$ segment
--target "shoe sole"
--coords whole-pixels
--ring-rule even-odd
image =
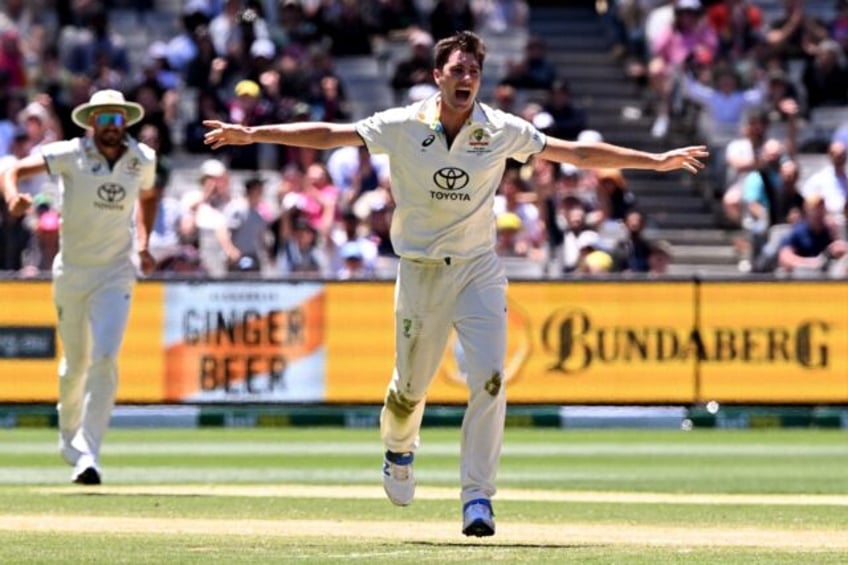
[[[101,479],[99,473],[92,467],[88,467],[73,479],[73,482],[77,484],[88,485],[97,485],[101,484]]]
[[[493,527],[482,520],[476,520],[464,528],[462,533],[467,536],[482,537],[486,537],[493,536],[495,532]]]

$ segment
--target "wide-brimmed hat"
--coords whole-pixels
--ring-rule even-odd
[[[82,104],[74,108],[72,112],[72,119],[74,123],[83,128],[87,128],[90,115],[95,111],[102,108],[119,107],[126,111],[127,119],[127,127],[140,122],[144,115],[144,109],[140,104],[126,101],[123,94],[116,90],[106,89],[95,92],[87,103]]]

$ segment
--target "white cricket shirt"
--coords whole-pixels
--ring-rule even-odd
[[[389,154],[393,195],[396,203],[391,229],[391,239],[396,253],[404,258],[416,259],[473,258],[493,249],[495,245],[495,220],[493,200],[509,157],[522,162],[545,147],[546,137],[525,120],[476,102],[473,113],[449,148],[439,120],[439,94],[420,102],[379,112],[354,124],[372,154]]]
[[[103,266],[130,260],[133,247],[132,230],[134,221],[133,212],[140,190],[151,190],[154,183],[156,159],[154,150],[128,136],[128,148],[112,168],[90,138],[78,138],[50,143],[41,148],[49,173],[60,177],[61,211],[59,265],[88,267]]]

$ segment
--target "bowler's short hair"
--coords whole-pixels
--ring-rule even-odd
[[[462,52],[473,54],[482,69],[486,54],[486,46],[482,39],[476,34],[470,31],[462,31],[443,39],[438,42],[434,49],[434,61],[436,69],[441,69],[446,63],[453,51],[458,50]]]

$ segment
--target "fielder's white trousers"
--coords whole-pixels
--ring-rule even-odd
[[[492,252],[467,261],[417,261],[405,259],[400,260],[395,292],[395,327],[396,354],[395,367],[381,414],[381,436],[386,449],[396,452],[410,452],[417,449],[427,390],[444,354],[451,327],[455,328],[466,358],[469,400],[462,424],[461,465],[460,473],[463,503],[478,498],[491,498],[495,492],[495,482],[503,438],[506,400],[502,379],[506,345],[506,277],[498,257]]]
[[[135,271],[131,264],[107,267],[91,268],[63,268],[54,270],[53,296],[58,318],[58,330],[63,348],[63,355],[59,365],[59,400],[57,405],[59,425],[61,454],[69,464],[75,465],[80,457],[87,456],[97,463],[103,437],[108,427],[115,400],[118,378],[117,361],[129,314],[131,294],[135,281]]]

